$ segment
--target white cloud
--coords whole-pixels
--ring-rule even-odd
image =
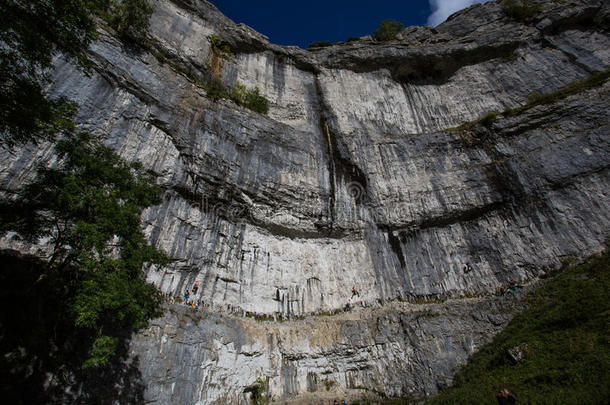
[[[427,24],[430,26],[436,26],[446,20],[449,16],[457,11],[478,3],[483,3],[490,0],[429,0],[430,5],[433,12],[428,18]]]

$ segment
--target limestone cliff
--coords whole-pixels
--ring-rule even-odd
[[[79,124],[102,137],[126,159],[138,160],[157,174],[166,191],[163,204],[148,209],[141,220],[151,241],[175,259],[170,267],[146,269],[148,279],[171,297],[179,297],[198,280],[200,310],[175,307],[132,341],[133,354],[140,360],[147,400],[159,404],[244,403],[249,388],[260,376],[276,399],[323,389],[324,380],[345,389],[358,387],[391,395],[430,394],[450,381],[455,368],[509,319],[506,309],[492,298],[462,299],[467,296],[487,295],[510,280],[530,281],[568,256],[583,256],[602,249],[610,234],[610,140],[608,84],[481,125],[455,131],[450,129],[485,115],[524,105],[532,92],[549,93],[610,67],[609,4],[601,0],[540,2],[541,12],[526,24],[509,19],[497,2],[474,6],[455,15],[437,28],[409,27],[397,41],[382,43],[362,40],[309,50],[277,46],[245,25],[235,25],[208,2],[196,0],[158,0],[151,21],[151,46],[147,49],[127,48],[104,26],[89,53],[94,66],[88,74],[58,57],[51,94],[66,96],[80,105]],[[260,115],[226,100],[212,100],[203,84],[213,80],[259,87],[270,103],[269,115]],[[17,189],[40,161],[53,160],[50,147],[3,155],[0,179],[3,189]],[[340,310],[351,299],[359,309],[353,314],[320,316]],[[450,302],[429,307],[401,302],[451,298]],[[292,321],[286,323],[245,319],[245,315]],[[213,33],[231,52],[214,48]],[[19,241],[5,240],[2,244],[16,246]]]

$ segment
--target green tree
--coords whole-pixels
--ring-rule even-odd
[[[76,61],[79,66],[88,66],[86,53],[90,44],[96,37],[96,26],[93,14],[104,16],[124,39],[139,40],[145,37],[152,8],[146,0],[35,0],[8,0],[0,2],[0,100],[0,145],[5,148],[12,148],[17,145],[54,139],[65,130],[64,126],[71,112],[64,99],[50,99],[43,90],[49,83],[53,57],[59,53]]]
[[[17,232],[26,241],[34,243],[46,240],[50,248],[48,263],[48,273],[70,272],[77,281],[66,295],[67,304],[75,325],[90,332],[90,358],[85,362],[86,366],[105,365],[114,352],[118,335],[121,331],[141,328],[158,312],[159,294],[155,288],[145,282],[142,269],[146,263],[167,264],[167,256],[148,244],[140,227],[140,214],[145,207],[160,203],[161,191],[150,174],[145,173],[138,163],[128,164],[109,148],[97,143],[88,134],[70,135],[57,142],[56,149],[60,162],[55,168],[40,167],[36,180],[23,188],[14,200],[2,203],[0,230]]]
[[[387,20],[382,21],[380,25],[374,33],[373,38],[377,41],[388,41],[396,38],[396,35],[401,32],[404,28],[403,24],[395,20]]]
[[[95,25],[86,2],[77,0],[67,1],[40,0],[36,1],[20,0],[0,1],[0,12],[2,16],[0,20],[0,137],[3,148],[38,140],[51,139],[62,129],[55,125],[64,123],[65,105],[62,100],[49,100],[43,92],[43,87],[49,82],[49,70],[52,66],[52,57],[58,52],[76,60],[82,65],[87,62],[84,53],[95,36]]]
[[[0,3],[0,146],[8,149],[30,142],[61,139],[55,146],[60,163],[55,168],[41,168],[36,179],[20,191],[14,200],[2,202],[0,208],[0,232],[15,231],[29,242],[36,243],[46,239],[52,251],[42,278],[66,281],[61,287],[48,290],[59,302],[65,302],[65,311],[82,333],[91,339],[82,343],[90,350],[85,366],[105,365],[115,351],[120,332],[140,328],[158,311],[159,293],[143,279],[142,268],[145,263],[166,264],[167,257],[148,244],[140,228],[139,220],[142,209],[160,201],[160,191],[153,179],[136,164],[127,164],[108,148],[97,143],[87,134],[75,134],[74,118],[77,108],[63,99],[52,99],[43,91],[50,81],[54,57],[60,53],[83,67],[88,67],[87,51],[96,34],[95,13],[109,22],[123,39],[143,40],[152,10],[147,0],[9,0]]]
[[[110,20],[113,27],[115,28],[122,39],[135,42],[145,41],[149,26],[149,18],[153,11],[152,7],[147,0],[126,0],[118,1],[114,0],[111,4],[112,15]]]

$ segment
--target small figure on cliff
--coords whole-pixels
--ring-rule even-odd
[[[200,282],[196,281],[193,286],[193,287],[192,291],[194,295],[198,293],[197,292],[199,287],[199,283]]]
[[[470,273],[473,269],[470,263],[466,263],[463,268],[464,275]]]
[[[360,297],[359,292],[357,286],[353,286],[352,291],[352,297],[356,296]]]
[[[333,405],[339,405],[337,400],[336,399],[333,401]]]
[[[340,405],[348,405],[345,400],[342,400],[342,404]]]
[[[518,284],[514,281],[510,281],[509,286],[509,290],[512,294],[514,297],[519,291],[519,290],[523,288],[523,286],[519,284]]]
[[[188,290],[187,290],[184,295],[184,302],[187,306],[188,305],[189,297],[190,297],[189,292]]]
[[[496,398],[498,402],[499,405],[513,405],[516,403],[516,399],[512,393],[511,393],[506,389],[502,389],[496,394]]]

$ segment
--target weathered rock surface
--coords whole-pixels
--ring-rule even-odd
[[[360,397],[374,393],[381,388],[387,396],[421,395],[434,392],[440,387],[450,384],[455,368],[502,327],[511,316],[512,300],[493,299],[473,299],[440,304],[418,305],[394,302],[376,310],[362,309],[337,315],[283,323],[263,322],[214,314],[178,305],[170,307],[165,317],[156,321],[133,342],[132,349],[138,354],[142,372],[149,379],[148,400],[159,404],[190,403],[248,403],[249,394],[243,393],[260,378],[272,398],[279,400],[305,392],[318,392],[322,395]]]
[[[308,51],[269,44],[267,38],[243,25],[235,25],[208,2],[196,0],[158,0],[151,21],[151,50],[128,49],[105,28],[91,49],[92,70],[88,75],[60,57],[50,93],[67,97],[80,105],[79,122],[129,159],[136,159],[158,174],[160,183],[167,189],[163,204],[147,209],[142,219],[150,240],[176,260],[165,269],[148,269],[148,279],[169,295],[179,297],[198,280],[201,286],[194,299],[203,301],[215,315],[199,314],[202,319],[181,325],[187,314],[169,314],[133,341],[133,351],[140,359],[151,403],[231,403],[259,376],[269,378],[272,395],[279,398],[301,394],[329,375],[342,387],[362,386],[390,394],[431,393],[448,380],[458,364],[506,321],[489,324],[499,309],[493,305],[465,302],[413,323],[413,312],[400,307],[360,321],[319,317],[295,325],[258,324],[234,317],[247,313],[285,318],[335,311],[352,299],[352,286],[360,288],[360,303],[381,308],[388,300],[451,297],[490,293],[509,280],[534,280],[544,268],[558,266],[564,256],[583,256],[602,249],[610,234],[610,169],[609,84],[466,132],[448,129],[489,113],[524,104],[532,91],[548,93],[610,66],[609,3],[601,0],[541,2],[542,11],[528,26],[508,19],[496,3],[472,6],[436,28],[408,28],[398,41],[379,44],[366,39]],[[213,79],[259,87],[271,104],[266,117],[224,100],[212,101],[199,82]],[[53,160],[51,148],[28,149],[12,155],[4,153],[0,187],[13,191],[31,176],[37,162]],[[233,56],[214,51],[208,38],[214,33],[232,48]],[[2,244],[14,247],[18,242],[5,239]],[[462,271],[468,262],[473,271]]]

